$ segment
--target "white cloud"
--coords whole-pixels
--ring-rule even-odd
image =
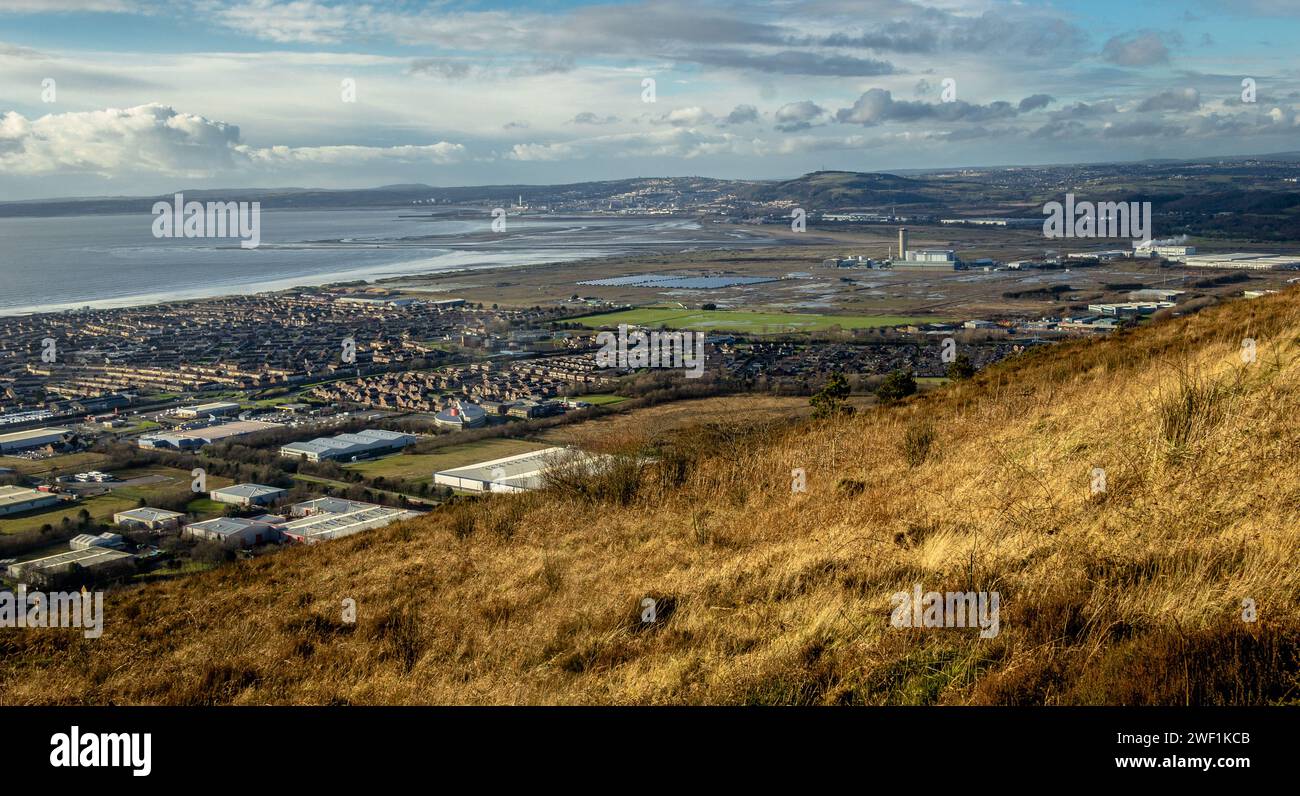
[[[0,0],[0,14],[7,13],[19,14],[40,13],[94,12],[125,13],[139,13],[145,11],[141,4],[132,0]]]
[[[147,172],[181,176],[199,176],[231,167],[232,152],[239,139],[239,128],[158,105],[146,105],[125,109],[51,114],[32,120],[12,111],[0,119],[0,172],[16,174],[43,174],[65,172],[83,172],[107,176],[135,172]]]
[[[655,124],[668,124],[680,127],[695,127],[715,121],[713,115],[701,107],[697,106],[678,108],[652,120]]]
[[[217,13],[217,20],[223,25],[242,34],[280,43],[334,44],[343,41],[351,31],[363,26],[368,7],[333,6],[307,0],[279,3],[274,0],[250,0],[220,9]]]
[[[688,159],[709,155],[738,153],[746,148],[746,142],[739,137],[728,133],[708,133],[692,129],[676,129],[608,135],[566,142],[516,144],[506,158],[520,161],[549,161],[596,157],[655,157]]]
[[[440,165],[463,161],[467,155],[464,145],[444,141],[433,144],[383,147],[346,145],[303,147],[286,146],[254,147],[241,143],[239,127],[158,104],[149,104],[131,108],[52,114],[31,120],[13,111],[0,118],[0,174],[31,175],[86,173],[111,178],[140,174],[197,178],[227,173],[256,173],[270,169],[306,166],[351,166],[380,162]]]

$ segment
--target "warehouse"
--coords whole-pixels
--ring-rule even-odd
[[[1134,317],[1152,314],[1160,310],[1176,306],[1173,302],[1163,301],[1156,301],[1152,302],[1134,302],[1093,304],[1088,307],[1088,311],[1106,316],[1121,317]]]
[[[179,408],[175,411],[176,416],[183,418],[205,418],[210,416],[219,417],[237,413],[240,409],[240,404],[231,402],[215,402]]]
[[[1293,270],[1300,269],[1300,256],[1257,253],[1223,253],[1221,254],[1211,254],[1191,255],[1181,258],[1182,264],[1188,267],[1257,270]]]
[[[72,550],[10,565],[6,570],[10,580],[41,585],[83,573],[99,578],[128,573],[134,569],[135,555],[104,547],[92,546],[82,549]]]
[[[18,486],[0,486],[0,516],[20,513],[48,507],[60,503],[61,499],[58,495]]]
[[[542,486],[544,471],[557,466],[576,464],[593,471],[609,458],[559,447],[552,447],[533,452],[529,452],[435,473],[434,483],[470,492],[519,492],[537,489]]]
[[[269,522],[255,519],[229,518],[218,518],[185,526],[183,535],[199,540],[214,542],[226,547],[238,547],[245,548],[260,544],[278,541],[280,537],[280,532],[277,526]]]
[[[394,522],[419,516],[417,512],[367,503],[331,498],[322,498],[294,505],[290,511],[296,518],[279,527],[285,537],[293,541],[310,544],[345,537],[365,530],[386,526]]]
[[[71,429],[60,427],[48,427],[4,434],[0,435],[0,454],[5,454],[35,449],[62,442],[67,435],[71,434]]]
[[[138,441],[139,447],[157,449],[194,450],[209,444],[231,440],[265,431],[281,428],[281,424],[249,420],[217,424],[194,430],[154,433],[141,436]]]
[[[256,484],[241,484],[210,491],[210,497],[213,501],[247,507],[258,505],[269,505],[278,499],[285,493],[285,489]]]
[[[929,249],[922,249],[920,250],[909,250],[905,252],[904,262],[909,263],[927,263],[952,264],[956,262],[955,252],[951,250]]]
[[[185,515],[177,512],[147,507],[142,507],[116,513],[113,518],[115,524],[122,528],[130,530],[144,530],[158,532],[177,528]]]
[[[417,438],[413,435],[377,429],[368,429],[351,434],[342,434],[329,438],[318,438],[310,441],[290,443],[280,448],[280,455],[315,462],[326,460],[349,461],[395,453],[416,442]]]
[[[80,534],[72,538],[69,543],[70,550],[81,550],[93,548],[107,548],[120,549],[126,545],[122,535],[109,532],[104,532],[97,535],[89,534]]]

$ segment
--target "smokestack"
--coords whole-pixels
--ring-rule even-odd
[[[907,259],[908,246],[908,235],[907,228],[903,227],[899,229],[898,236],[898,242],[899,258],[905,260]]]

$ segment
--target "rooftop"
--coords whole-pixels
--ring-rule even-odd
[[[25,568],[36,568],[41,569],[73,563],[86,566],[132,557],[131,554],[109,548],[95,546],[83,549],[71,550],[44,557],[22,562],[16,565]]]
[[[418,516],[417,512],[395,508],[351,501],[336,501],[331,504],[322,504],[318,501],[308,501],[318,505],[318,513],[290,521],[281,527],[283,532],[314,541],[320,541],[347,536],[360,531],[385,526],[396,521]]]
[[[160,509],[144,507],[119,512],[114,516],[119,517],[137,520],[151,522],[161,521],[184,516],[182,513]]]
[[[272,524],[255,520],[239,518],[218,518],[192,524],[186,527],[189,531],[198,530],[224,537],[239,533],[251,527],[259,527],[270,528]]]
[[[58,497],[49,493],[23,487],[15,486],[0,486],[0,507],[23,503],[39,497]]]
[[[212,490],[212,494],[221,494],[230,496],[251,498],[256,497],[261,497],[284,492],[285,490],[280,488],[256,484],[240,484],[214,490]]]
[[[541,486],[541,476],[545,470],[567,462],[582,462],[586,466],[591,466],[600,461],[602,457],[562,447],[553,447],[437,472],[438,475],[502,484],[524,489],[535,489]]]
[[[61,435],[71,433],[71,429],[63,427],[48,427],[0,434],[0,444],[5,443],[23,442],[30,439],[34,439],[52,435]]]

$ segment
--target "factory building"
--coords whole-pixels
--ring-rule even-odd
[[[958,263],[953,250],[924,249],[916,250],[910,250],[909,236],[907,228],[903,227],[898,230],[898,254],[893,260],[892,265],[895,270],[955,270]]]
[[[1129,300],[1138,302],[1145,301],[1175,301],[1178,296],[1183,295],[1186,291],[1170,289],[1148,288],[1133,290],[1128,293]]]
[[[184,528],[183,535],[203,541],[215,542],[225,547],[245,548],[280,540],[280,532],[276,524],[260,519],[219,518],[191,524]]]
[[[1156,245],[1149,247],[1142,247],[1137,251],[1148,251],[1157,256],[1169,259],[1179,259],[1187,256],[1196,254],[1196,247],[1183,245]]]
[[[308,461],[317,462],[325,460],[350,461],[398,452],[418,440],[414,435],[378,429],[368,429],[351,434],[342,434],[329,438],[318,438],[310,441],[290,443],[281,447],[279,451],[281,456],[302,458]]]
[[[144,530],[158,532],[177,528],[185,515],[177,512],[145,507],[115,513],[113,519],[115,524],[124,529],[131,530]]]
[[[562,414],[565,410],[564,405],[556,401],[547,400],[543,401],[522,400],[511,405],[507,410],[507,416],[527,419]]]
[[[198,418],[205,418],[210,416],[219,417],[237,413],[240,409],[240,404],[229,402],[213,402],[187,407],[178,408],[175,412],[177,417],[193,419]]]
[[[20,513],[56,505],[62,501],[58,495],[18,486],[0,486],[0,516]]]
[[[134,570],[136,558],[131,554],[101,546],[89,546],[10,565],[6,570],[10,580],[38,585],[54,584],[79,575],[88,575],[94,578],[103,578],[130,573]]]
[[[520,492],[538,489],[542,486],[545,472],[550,468],[574,464],[594,470],[602,466],[609,458],[558,447],[552,447],[438,472],[434,475],[434,483],[465,491],[478,492]]]
[[[0,454],[6,454],[34,449],[61,442],[71,433],[71,429],[60,427],[43,428],[0,434]]]
[[[210,491],[210,498],[217,502],[249,507],[256,505],[269,505],[286,493],[284,489],[256,484],[240,484]]]
[[[231,440],[266,431],[281,428],[280,424],[249,420],[219,424],[192,430],[154,433],[141,436],[138,441],[138,447],[152,449],[195,450],[209,444]]]
[[[418,512],[361,502],[325,497],[294,505],[289,511],[294,518],[278,527],[284,537],[292,541],[309,544],[345,537],[362,531],[386,526],[394,522],[419,516]]]
[[[1300,255],[1280,255],[1257,253],[1226,253],[1218,254],[1190,255],[1180,259],[1185,267],[1257,270],[1293,270],[1300,269]]]
[[[1175,306],[1174,302],[1162,301],[1136,302],[1096,304],[1089,305],[1088,310],[1099,315],[1117,317],[1134,317],[1152,314],[1161,309]]]
[[[905,260],[895,260],[892,264],[893,270],[955,271],[959,265],[953,250],[908,250]]]
[[[90,534],[80,534],[72,538],[69,543],[70,550],[81,550],[93,548],[104,548],[119,549],[126,546],[122,535],[107,532],[96,535]]]

